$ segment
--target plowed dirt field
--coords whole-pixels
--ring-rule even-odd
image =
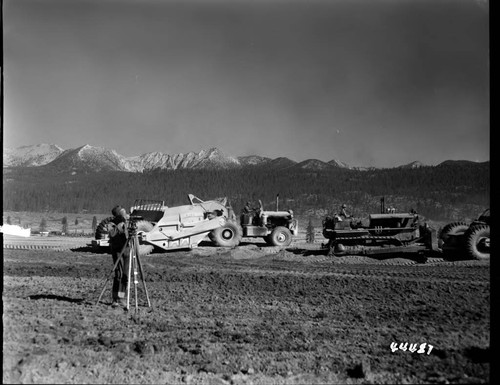
[[[95,304],[112,268],[111,256],[83,247],[66,250],[36,249],[32,250],[4,249],[3,328],[3,383],[136,383],[251,384],[386,383],[489,383],[490,376],[490,261],[448,261],[430,258],[425,265],[403,258],[379,259],[359,257],[330,257],[298,245],[285,250],[246,244],[235,249],[216,248],[206,245],[194,250],[150,255],[141,258],[152,308],[148,308],[142,285],[138,285],[139,312],[110,307],[110,281],[100,304]]]

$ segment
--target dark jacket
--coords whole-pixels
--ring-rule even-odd
[[[126,222],[125,218],[121,217],[122,216],[117,216],[112,219],[110,223],[109,237],[109,241],[111,248],[112,253],[121,251],[127,240],[127,233]]]

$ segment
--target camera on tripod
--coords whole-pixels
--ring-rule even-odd
[[[125,218],[125,223],[121,222],[126,227],[127,231],[125,232],[127,239],[115,262],[112,270],[107,278],[97,302],[98,305],[104,292],[108,281],[120,262],[126,258],[128,259],[128,276],[126,292],[126,310],[129,310],[131,294],[130,293],[132,282],[134,286],[135,298],[135,305],[136,313],[138,310],[138,299],[137,286],[139,282],[139,278],[142,282],[143,288],[146,295],[147,303],[148,307],[151,307],[151,304],[145,281],[142,267],[140,259],[139,246],[140,241],[137,236],[137,222],[143,220],[143,216],[133,215],[127,215],[125,214],[121,217]]]
[[[127,228],[129,236],[130,237],[136,235],[137,231],[137,223],[139,220],[143,220],[143,216],[131,215],[128,217],[127,224]]]

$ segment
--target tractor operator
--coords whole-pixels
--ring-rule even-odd
[[[254,209],[252,209],[249,200],[244,207],[243,212],[246,214],[252,214],[254,213]]]
[[[125,209],[118,205],[112,209],[113,218],[108,226],[110,240],[109,240],[114,267],[118,258],[122,257],[121,261],[116,265],[112,289],[112,307],[126,306],[126,293],[128,281],[128,270],[129,266],[128,253],[128,246],[124,249],[128,239],[127,228],[127,222],[128,216]]]
[[[341,209],[338,215],[342,218],[345,219],[350,218],[350,214],[349,216],[346,210],[346,204],[342,204]]]
[[[243,223],[248,224],[252,224],[257,210],[251,207],[251,202],[247,201],[243,209],[242,219]]]

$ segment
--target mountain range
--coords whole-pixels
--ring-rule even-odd
[[[248,199],[259,199],[272,208],[278,193],[282,202],[294,210],[297,215],[320,217],[327,211],[343,203],[356,209],[358,217],[379,211],[380,198],[385,197],[394,205],[403,210],[414,208],[423,216],[437,220],[457,221],[474,218],[489,205],[490,168],[489,161],[480,163],[466,160],[447,160],[436,166],[426,166],[417,161],[399,167],[387,168],[356,169],[336,160],[325,162],[315,159],[296,162],[285,157],[272,158],[261,156],[232,157],[215,148],[193,153],[169,155],[157,152],[131,157],[124,157],[113,150],[86,145],[78,148],[65,150],[56,145],[42,144],[14,149],[4,149],[3,210],[35,212],[48,211],[71,213],[88,212],[104,213],[119,202],[132,202],[139,198],[165,200],[171,205],[185,204],[187,192],[204,199],[215,197],[228,197],[236,211],[240,210]],[[149,172],[149,170],[163,170],[176,170],[175,172]]]
[[[180,169],[225,169],[240,168],[250,166],[263,166],[271,168],[283,169],[291,167],[312,170],[324,170],[338,168],[358,170],[372,170],[377,168],[352,167],[345,163],[337,160],[326,162],[315,159],[310,159],[299,162],[294,161],[285,157],[272,158],[254,155],[248,156],[235,157],[228,155],[216,148],[212,148],[198,152],[181,153],[171,155],[159,152],[151,152],[139,156],[127,157],[118,154],[115,150],[86,145],[77,148],[65,150],[54,144],[39,144],[13,148],[4,148],[3,167],[41,167],[48,168],[61,172],[65,171],[76,172],[116,171],[141,172],[157,169],[175,170]],[[398,167],[401,168],[412,169],[424,166],[422,162],[416,161]]]

